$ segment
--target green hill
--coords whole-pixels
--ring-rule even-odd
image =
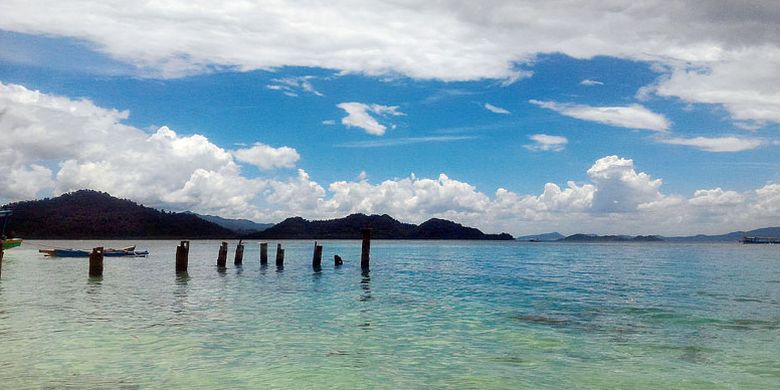
[[[343,218],[329,220],[309,221],[299,217],[289,218],[261,232],[248,235],[247,238],[268,239],[361,239],[361,228],[368,227],[372,228],[372,238],[377,239],[461,239],[484,240],[513,240],[512,236],[506,233],[498,234],[486,234],[477,229],[464,226],[451,221],[434,218],[419,225],[399,222],[388,215],[375,215],[353,214]]]
[[[166,212],[143,206],[128,200],[116,198],[106,193],[89,190],[82,190],[47,199],[12,203],[2,207],[13,210],[13,216],[9,228],[16,236],[31,239],[40,239],[149,238],[227,238],[237,236],[234,232],[190,213],[176,213]]]

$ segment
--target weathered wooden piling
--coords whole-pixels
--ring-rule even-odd
[[[181,241],[179,246],[177,246],[176,251],[176,273],[186,273],[188,269],[188,254],[190,242],[188,241]]]
[[[365,270],[369,269],[370,259],[370,250],[371,230],[373,229],[367,228],[362,228],[362,240],[361,263],[361,269]]]
[[[2,263],[4,252],[2,245],[4,240],[0,239],[0,276],[1,278],[2,270]]]
[[[315,240],[314,249],[312,263],[312,267],[316,270],[320,270],[321,268],[321,264],[323,247],[322,245],[318,245],[316,241]]]
[[[244,246],[242,242],[242,240],[240,240],[236,248],[234,261],[234,265],[238,266],[242,265],[243,257]]]
[[[260,262],[261,266],[266,266],[268,262],[268,243],[264,242],[260,244]]]
[[[337,268],[338,267],[342,265],[343,265],[343,261],[341,257],[338,255],[334,255],[334,264]]]
[[[219,268],[226,268],[226,260],[228,249],[228,243],[226,242],[222,242],[218,253],[217,266]]]
[[[103,269],[103,260],[104,256],[103,253],[104,247],[98,247],[93,249],[89,257],[89,277],[102,277]]]
[[[283,267],[284,263],[284,254],[285,250],[283,249],[282,248],[281,244],[277,244],[276,259],[276,266],[279,267]]]

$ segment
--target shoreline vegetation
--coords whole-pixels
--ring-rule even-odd
[[[116,198],[107,193],[90,190],[80,190],[52,198],[11,203],[1,207],[13,210],[13,220],[8,228],[13,235],[27,239],[279,239],[361,239],[361,228],[372,227],[372,238],[380,240],[488,240],[565,243],[611,242],[627,243],[636,242],[734,242],[746,237],[780,237],[780,227],[770,227],[717,235],[701,235],[667,237],[656,235],[603,235],[576,233],[568,236],[555,232],[515,237],[507,233],[491,234],[444,219],[432,218],[418,225],[401,222],[386,214],[380,215],[353,214],[342,218],[310,221],[300,217],[292,217],[276,224],[264,224],[246,220],[224,218],[187,212],[173,212],[146,207],[129,200]]]

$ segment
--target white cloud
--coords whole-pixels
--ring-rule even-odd
[[[494,113],[498,114],[502,114],[506,115],[511,114],[511,112],[501,107],[495,106],[489,103],[484,103],[484,108]]]
[[[588,79],[584,79],[578,84],[585,86],[599,86],[604,85],[604,83],[600,81],[596,80]]]
[[[251,164],[263,170],[269,170],[275,168],[293,168],[295,164],[301,157],[296,150],[292,148],[284,146],[285,147],[276,148],[260,143],[255,143],[252,147],[244,149],[239,149],[232,152],[237,160]]]
[[[764,141],[756,139],[733,137],[704,137],[682,138],[673,137],[671,138],[658,138],[657,141],[666,144],[688,146],[709,152],[738,152],[756,149],[762,145]]]
[[[332,120],[323,120],[321,123],[321,124],[329,126],[332,126],[336,124],[336,121],[331,119]]]
[[[232,2],[171,0],[165,3],[108,1],[98,4],[88,0],[7,0],[0,3],[0,30],[70,37],[90,42],[92,46],[116,59],[138,66],[144,76],[175,77],[226,68],[244,71],[288,66],[315,67],[372,75],[405,75],[413,78],[452,81],[498,79],[510,82],[531,74],[522,68],[544,53],[560,53],[579,59],[607,56],[649,62],[664,73],[655,90],[659,96],[677,97],[692,103],[721,104],[739,121],[780,122],[780,73],[780,12],[775,1],[730,2],[726,1],[685,2],[616,0],[609,2],[590,0],[571,3],[506,0],[491,1],[489,6],[456,0],[437,2],[335,1],[316,3],[284,2]]]
[[[565,146],[568,142],[568,138],[561,136],[557,136],[542,134],[535,134],[528,137],[536,143],[532,144],[524,145],[525,148],[532,151],[552,151],[556,152],[564,150]]]
[[[385,118],[389,116],[397,116],[406,115],[398,110],[398,106],[388,106],[376,104],[367,104],[356,102],[346,102],[336,105],[347,113],[346,117],[342,118],[341,123],[348,127],[356,127],[364,129],[366,133],[379,136],[383,135],[388,127],[380,123],[372,114]]]
[[[385,147],[398,146],[422,143],[434,143],[460,141],[476,139],[478,137],[472,136],[443,135],[445,136],[405,137],[401,138],[377,139],[351,142],[342,144],[336,146],[350,148],[368,148]]]
[[[652,180],[649,175],[643,172],[637,173],[634,168],[634,164],[632,160],[612,155],[600,159],[586,172],[596,186],[596,190],[593,195],[593,210],[599,212],[626,212],[635,210],[639,204],[656,201],[662,197],[658,189],[663,182],[659,179]]]
[[[266,86],[268,89],[280,91],[286,95],[293,97],[297,97],[299,91],[309,93],[321,97],[325,95],[318,91],[317,91],[310,81],[316,77],[314,76],[300,76],[298,77],[291,77],[272,79],[272,83]]]
[[[180,136],[164,125],[151,134],[120,123],[129,116],[129,112],[99,107],[87,100],[75,100],[31,90],[19,85],[0,83],[0,134],[4,135],[0,148],[0,162],[6,173],[0,177],[0,202],[20,200],[86,188],[104,191],[145,204],[170,209],[189,209],[228,216],[253,215],[260,212],[253,202],[258,190],[266,185],[263,180],[243,178],[230,152],[219,147],[200,135]]]
[[[554,183],[547,183],[539,194],[522,195],[500,187],[492,196],[482,192],[472,184],[441,174],[435,178],[420,178],[414,175],[373,184],[362,174],[354,181],[338,181],[322,186],[301,169],[291,177],[250,178],[243,175],[234,155],[200,135],[183,136],[164,126],[151,134],[121,123],[129,114],[123,111],[101,108],[86,100],[74,100],[30,90],[18,85],[0,83],[0,132],[4,137],[0,147],[0,161],[6,173],[0,177],[0,201],[5,202],[85,188],[100,190],[152,206],[274,222],[295,215],[311,218],[333,218],[356,212],[390,214],[401,220],[418,223],[432,217],[447,218],[491,232],[506,231],[516,234],[546,231],[645,234],[717,233],[775,225],[780,217],[780,184],[772,183],[751,191],[740,192],[718,188],[697,190],[689,197],[661,192],[662,181],[638,170],[633,160],[610,155],[598,160],[587,170],[588,183],[568,182],[564,188]],[[269,166],[292,165],[291,153],[255,146],[246,149],[253,160],[257,155],[274,160],[279,154],[287,155]]]
[[[670,122],[664,115],[655,113],[640,105],[595,107],[591,106],[575,104],[559,103],[548,101],[530,100],[529,102],[543,108],[552,110],[564,115],[582,120],[596,122],[618,127],[649,130],[662,132],[667,131],[671,124]]]

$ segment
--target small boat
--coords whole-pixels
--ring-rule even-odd
[[[4,250],[20,246],[21,245],[23,240],[18,238],[14,238],[12,239],[3,239],[2,242],[2,249]]]
[[[744,244],[780,244],[780,238],[776,237],[770,237],[746,236],[740,241]]]
[[[6,229],[13,211],[4,209],[0,211],[0,241],[2,244],[2,250],[4,250],[20,246],[23,240],[22,239],[10,237],[6,236]]]
[[[38,252],[50,257],[89,257],[91,251],[87,250],[68,248],[55,248],[51,249],[40,249]],[[145,257],[150,253],[147,251],[136,251],[134,245],[129,247],[117,249],[109,248],[104,249],[103,253],[104,257]]]

